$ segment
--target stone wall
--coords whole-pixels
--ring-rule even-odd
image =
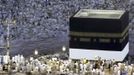
[[[113,9],[118,10],[116,9],[121,9],[125,10],[130,11],[130,22],[132,21],[133,22],[134,1],[132,0],[128,1],[130,0],[1,0],[0,3],[0,34],[1,38],[0,39],[4,39],[6,36],[6,27],[4,23],[2,22],[8,19],[16,20],[16,25],[14,26],[10,26],[11,37],[10,39],[12,44],[12,48],[11,52],[16,54],[20,52],[25,54],[25,50],[28,50],[33,51],[33,49],[38,48],[42,51],[45,52],[46,48],[48,50],[56,49],[57,50],[61,49],[62,46],[65,45],[68,47],[68,43],[69,25],[69,17],[75,13],[77,11],[82,8],[97,9]],[[133,40],[132,29],[130,31],[130,40],[131,45],[130,49],[133,49],[133,43],[132,45]],[[44,47],[43,45],[47,44],[45,43],[50,43],[50,45],[53,45],[54,47],[50,48],[48,47],[49,45]],[[32,46],[26,45],[29,41],[33,43]],[[42,41],[44,44],[37,46],[38,43],[39,45],[39,41]],[[52,40],[53,44],[51,44],[51,42],[52,41],[47,42],[47,39]],[[133,23],[130,23],[131,25],[131,29]],[[2,41],[0,42],[4,42],[6,41]],[[57,45],[58,43],[58,47]]]

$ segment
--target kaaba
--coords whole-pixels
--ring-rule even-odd
[[[80,10],[76,12],[73,16],[70,17],[70,23],[69,21],[70,28],[70,32],[69,36],[70,36],[69,44],[70,48],[90,49],[106,50],[113,51],[122,51],[122,50],[126,45],[128,42],[128,36],[129,22],[128,11],[120,10],[100,10],[84,9],[80,9]]]

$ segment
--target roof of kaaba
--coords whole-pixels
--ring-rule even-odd
[[[98,10],[86,9],[82,9],[79,11],[78,12],[75,16],[74,14],[74,17],[89,18],[98,18],[111,19],[118,19],[123,15],[125,11],[121,10]]]

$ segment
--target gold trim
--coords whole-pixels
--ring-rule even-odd
[[[128,32],[129,27],[128,25],[122,33],[101,33],[97,32],[99,33],[93,32],[82,32],[70,31],[70,35],[75,36],[89,37],[115,37],[116,38],[123,37],[125,34],[126,33]]]
[[[125,38],[128,36],[128,33],[126,33],[124,37],[120,39],[113,38],[113,44],[114,43],[118,42],[116,41],[119,40],[119,44],[120,43],[124,42],[122,41],[126,39]],[[99,42],[105,43],[109,43],[112,42],[112,40],[107,38],[103,39],[105,38],[99,38]],[[78,40],[82,42],[91,42],[91,38],[79,38],[81,40]],[[98,40],[94,39],[93,38],[93,42],[96,42]],[[78,41],[77,39],[77,38],[74,38],[74,41]]]
[[[80,38],[80,41],[87,42],[91,42],[91,39],[89,38]]]
[[[108,43],[110,43],[111,39],[99,39],[99,42]]]
[[[122,40],[126,40],[125,39],[128,35],[128,33],[126,33],[124,37],[118,41],[121,43],[124,41]]]

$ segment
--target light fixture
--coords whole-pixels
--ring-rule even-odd
[[[66,51],[66,47],[64,45],[62,48],[63,53],[64,52]]]
[[[38,52],[35,48],[34,54],[37,55],[38,55]]]

